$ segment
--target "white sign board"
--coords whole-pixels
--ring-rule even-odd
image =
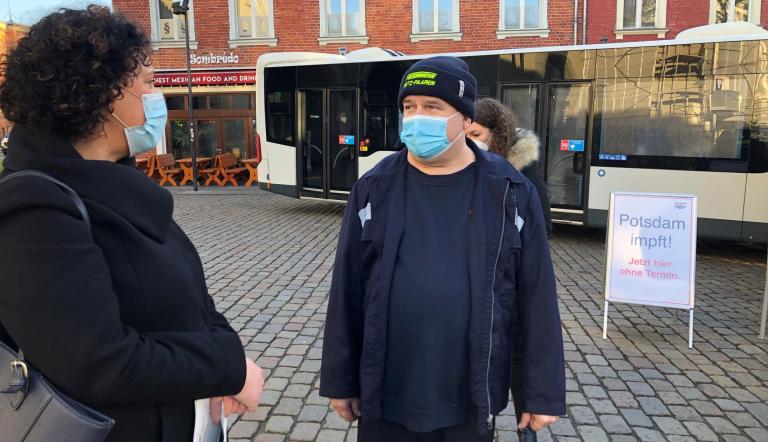
[[[691,309],[694,305],[696,237],[696,196],[686,195],[612,193],[609,214],[606,286],[606,299],[611,302],[632,303],[674,308]]]
[[[603,337],[606,339],[608,302],[617,302],[685,309],[690,311],[689,338],[689,347],[692,347],[692,333],[695,283],[697,200],[695,195],[651,194],[612,192],[610,200],[606,254],[605,308]]]

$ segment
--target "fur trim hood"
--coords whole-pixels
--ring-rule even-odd
[[[539,155],[540,141],[536,134],[529,130],[519,128],[516,132],[516,142],[510,149],[508,153],[507,159],[517,170],[521,170],[539,160]]]

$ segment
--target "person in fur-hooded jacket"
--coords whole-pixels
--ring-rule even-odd
[[[465,132],[480,148],[503,156],[519,171],[529,179],[537,190],[544,214],[547,232],[547,237],[551,236],[551,220],[549,195],[546,183],[539,169],[540,142],[536,134],[530,130],[522,129],[516,129],[516,122],[514,116],[506,106],[497,100],[489,98],[482,98],[476,102],[476,114],[475,119]]]

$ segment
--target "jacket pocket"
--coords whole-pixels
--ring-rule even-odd
[[[378,268],[380,264],[383,248],[382,232],[380,232],[381,224],[379,219],[368,219],[363,226],[360,239],[360,276],[364,291],[364,305],[367,305],[370,295],[373,293],[377,283]]]

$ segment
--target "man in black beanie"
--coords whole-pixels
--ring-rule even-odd
[[[354,185],[346,208],[337,251],[325,329],[320,394],[328,398],[341,417],[351,422],[359,417],[358,440],[366,442],[391,441],[493,441],[495,416],[508,405],[512,351],[523,353],[524,403],[516,405],[521,427],[544,428],[565,412],[564,357],[554,278],[543,215],[535,188],[504,159],[480,150],[463,134],[475,115],[476,82],[464,60],[440,56],[418,61],[403,76],[398,100],[404,117],[401,140],[408,148],[383,160]],[[512,343],[520,341],[524,348],[512,348]],[[512,332],[521,333],[522,339],[512,339]]]

